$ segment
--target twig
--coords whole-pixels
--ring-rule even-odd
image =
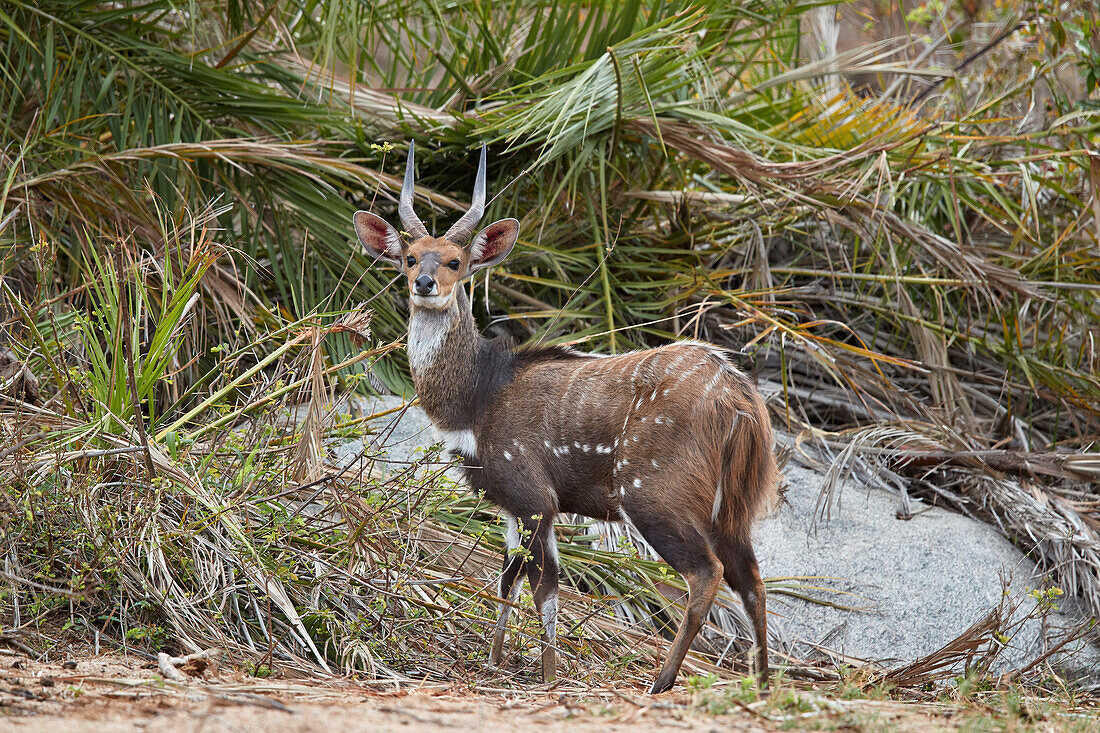
[[[1083,638],[1088,635],[1092,628],[1088,621],[1079,624],[1058,642],[1023,667],[1004,673],[1001,677],[999,683],[1005,686],[1016,681],[1054,655],[1062,651],[1066,646]]]
[[[1075,454],[1062,454],[1050,452],[1026,452],[999,450],[946,451],[918,449],[878,449],[879,454],[895,458],[898,467],[921,466],[936,466],[947,464],[974,467],[983,467],[1003,473],[1033,477],[1041,475],[1087,482],[1100,481],[1100,470],[1090,470],[1086,467],[1076,467],[1072,461]]]
[[[33,649],[19,641],[13,634],[4,633],[0,632],[0,642],[5,643],[23,652],[34,659],[39,654]]]
[[[50,430],[42,430],[26,437],[14,445],[0,452],[0,461],[19,451],[26,446],[41,438],[51,435],[56,431]]]
[[[1024,27],[1026,21],[1020,21],[1012,27],[1007,29],[990,41],[977,51],[973,53],[957,65],[953,69],[955,75],[982,56],[997,46],[1014,33]],[[947,77],[939,77],[927,88],[914,98],[913,104],[917,104],[936,89]]]
[[[8,572],[0,570],[0,576],[11,581],[47,592],[55,594],[62,595],[75,600],[85,600],[86,596],[82,594],[66,589],[39,583]]]
[[[158,670],[164,678],[179,683],[186,683],[187,679],[171,662],[172,657],[162,652],[158,654],[157,660]]]

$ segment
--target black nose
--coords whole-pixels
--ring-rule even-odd
[[[414,284],[416,294],[421,295],[430,295],[435,288],[436,284],[434,279],[430,276],[426,274],[421,274],[415,279]]]

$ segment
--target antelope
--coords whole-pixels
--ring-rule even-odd
[[[486,156],[483,147],[470,209],[441,237],[433,237],[413,210],[414,146],[411,142],[398,211],[408,242],[384,218],[359,210],[352,217],[356,234],[368,253],[402,270],[407,279],[410,307],[407,348],[415,390],[443,445],[461,464],[471,488],[500,507],[507,518],[506,551],[499,588],[501,603],[490,652],[491,664],[500,667],[510,608],[519,590],[518,575],[525,571],[542,624],[541,661],[544,682],[555,679],[559,563],[553,525],[558,513],[569,512],[597,519],[630,523],[667,563],[684,577],[689,589],[685,614],[650,693],[669,690],[723,580],[740,596],[754,627],[757,672],[765,685],[768,677],[765,593],[749,534],[754,520],[774,499],[778,477],[770,422],[762,398],[747,377],[730,364],[723,349],[705,343],[685,341],[615,356],[585,354],[566,347],[513,347],[506,339],[486,339],[477,329],[463,282],[477,271],[504,261],[518,238],[519,222],[513,218],[497,220],[472,236],[485,210]]]

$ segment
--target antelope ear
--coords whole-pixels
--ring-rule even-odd
[[[400,236],[396,230],[384,220],[378,216],[368,212],[360,210],[353,215],[353,221],[356,234],[368,253],[373,257],[380,258],[400,268],[403,261],[404,250]]]
[[[482,230],[474,239],[470,246],[469,273],[483,268],[494,265],[505,259],[512,249],[517,239],[519,230],[519,221],[513,218],[508,218],[494,222]]]

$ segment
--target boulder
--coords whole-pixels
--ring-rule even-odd
[[[825,520],[816,513],[823,475],[799,466],[788,465],[784,470],[787,487],[785,500],[778,511],[758,524],[753,538],[763,576],[774,578],[794,577],[809,578],[792,583],[824,587],[832,592],[812,591],[807,594],[818,600],[861,609],[853,611],[773,593],[769,595],[770,623],[781,641],[787,641],[796,656],[828,655],[824,648],[845,656],[891,663],[907,662],[936,651],[996,607],[1007,589],[1010,600],[1043,584],[1034,563],[992,526],[950,511],[913,502],[911,519],[899,519],[899,499],[883,491],[846,484]],[[1009,643],[1001,662],[1010,666],[1026,662],[1044,649],[1045,632],[1055,633],[1074,620],[1054,612],[1045,625],[1037,618],[1026,623]],[[1035,599],[1024,598],[1020,614],[1035,609]],[[1081,652],[1094,662],[1098,659],[1093,649]]]

